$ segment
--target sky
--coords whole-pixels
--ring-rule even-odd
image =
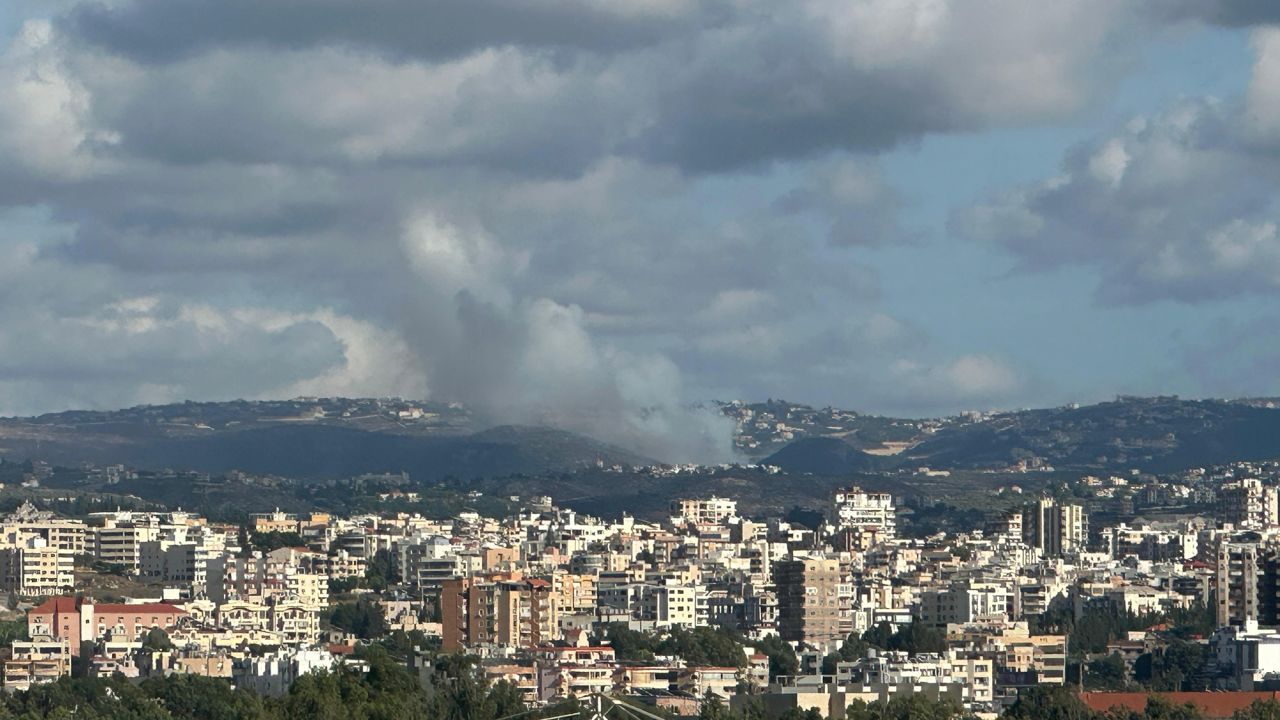
[[[1117,394],[1177,394],[1190,397],[1280,396],[1280,230],[1280,7],[1261,0],[797,0],[788,4],[758,0],[368,0],[20,0],[0,5],[0,415],[183,401],[316,395],[391,396],[463,401],[491,422],[551,423],[670,459],[716,460],[731,452],[725,422],[699,402],[772,397],[883,414],[916,416],[1106,400]]]

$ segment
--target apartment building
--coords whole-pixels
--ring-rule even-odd
[[[82,641],[95,641],[109,637],[134,641],[141,640],[152,628],[172,629],[188,614],[183,608],[163,603],[148,603],[126,604],[110,603],[96,604],[90,599],[82,597],[58,596],[48,599],[41,605],[29,611],[27,617],[29,638],[47,637],[68,642],[72,655],[78,655]]]
[[[786,641],[798,641],[818,646],[842,641],[850,631],[852,617],[850,603],[852,592],[838,560],[822,558],[797,558],[780,561],[774,565],[774,579],[777,595],[777,618],[779,635]]]
[[[24,596],[50,595],[69,590],[74,586],[74,555],[68,551],[51,544],[44,537],[37,535],[21,535],[12,547],[0,548],[0,585],[5,591]]]
[[[884,539],[892,539],[896,534],[896,511],[892,496],[887,493],[870,493],[856,487],[851,487],[836,491],[833,495],[831,507],[831,521],[838,530],[849,530],[870,531]]]
[[[671,514],[673,518],[696,525],[718,525],[725,524],[729,519],[737,517],[738,510],[737,501],[713,496],[706,499],[681,499],[673,501],[670,506]]]
[[[534,647],[548,643],[560,636],[557,606],[551,582],[540,578],[520,579],[484,579],[470,577],[446,580],[440,594],[443,645],[446,650],[456,650],[473,645],[496,644],[517,647]]]

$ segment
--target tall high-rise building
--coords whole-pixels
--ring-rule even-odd
[[[1218,626],[1243,625],[1248,621],[1259,619],[1260,601],[1260,576],[1265,564],[1265,549],[1260,543],[1251,541],[1237,542],[1224,541],[1218,546],[1215,579],[1216,617]]]
[[[539,578],[492,581],[473,577],[444,580],[440,596],[443,648],[450,651],[473,645],[494,644],[522,647],[534,647],[546,644],[560,637],[558,609],[551,582]]]
[[[1066,553],[1084,549],[1088,538],[1088,529],[1087,518],[1082,506],[1073,504],[1059,505],[1054,500],[1046,498],[1040,500],[1024,509],[1022,523],[1023,538],[1025,543],[1041,550],[1045,556],[1058,557]]]
[[[783,640],[804,642],[813,645],[821,645],[841,641],[851,629],[851,591],[838,560],[821,558],[795,558],[774,563],[773,575],[777,596],[779,634]]]

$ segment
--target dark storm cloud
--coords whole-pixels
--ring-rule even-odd
[[[1190,19],[1200,20],[1228,26],[1243,27],[1280,22],[1280,5],[1272,0],[1171,0],[1167,2],[1156,2],[1151,5],[1150,10],[1166,18],[1179,20]]]
[[[296,162],[368,160],[494,167],[564,175],[578,173],[604,155],[627,154],[701,173],[727,171],[782,159],[810,157],[832,149],[878,151],[925,134],[1029,122],[1073,111],[1107,75],[1097,71],[1116,62],[1114,50],[1099,52],[1127,13],[1126,4],[1090,1],[1063,7],[990,0],[966,3],[839,3],[822,0],[784,5],[749,1],[722,4],[679,0],[605,3],[570,0],[537,4],[481,2],[278,3],[140,0],[119,6],[78,5],[60,25],[115,55],[155,65],[143,83],[116,103],[108,96],[101,101],[122,133],[122,150],[171,162]]]
[[[254,46],[300,49],[318,46],[353,46],[399,58],[418,58],[435,61],[456,58],[484,48],[508,46],[612,52],[640,47],[723,20],[732,4],[727,2],[654,2],[567,0],[524,2],[517,0],[372,0],[355,3],[344,0],[134,0],[118,6],[92,2],[79,4],[63,19],[64,26],[83,39],[118,54],[149,63],[169,62],[210,50]]]

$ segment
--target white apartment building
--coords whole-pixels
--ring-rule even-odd
[[[873,529],[883,538],[893,538],[896,534],[896,511],[891,494],[885,493],[869,493],[855,486],[834,492],[832,503],[831,522],[840,530],[856,529],[860,530]]]
[[[671,513],[673,518],[694,524],[703,525],[720,525],[726,523],[729,519],[737,517],[738,509],[736,500],[729,499],[712,496],[706,499],[681,499],[671,502]]]
[[[139,543],[139,576],[167,583],[179,584],[188,588],[195,594],[207,594],[207,570],[209,561],[214,554],[204,545],[193,542],[174,542],[167,540],[153,540]]]
[[[1247,478],[1223,485],[1220,491],[1222,506],[1223,520],[1239,528],[1261,528],[1274,527],[1280,523],[1280,488],[1272,486],[1264,486],[1261,481],[1255,478]]]
[[[74,555],[69,551],[52,545],[44,538],[38,535],[20,535],[12,546],[0,549],[0,584],[6,591],[25,596],[52,595],[74,587]]]
[[[1013,586],[1001,583],[958,582],[944,589],[929,589],[921,593],[919,605],[919,617],[922,622],[937,627],[944,627],[950,624],[966,624],[982,619],[1009,619],[1014,609],[1016,595]]]

